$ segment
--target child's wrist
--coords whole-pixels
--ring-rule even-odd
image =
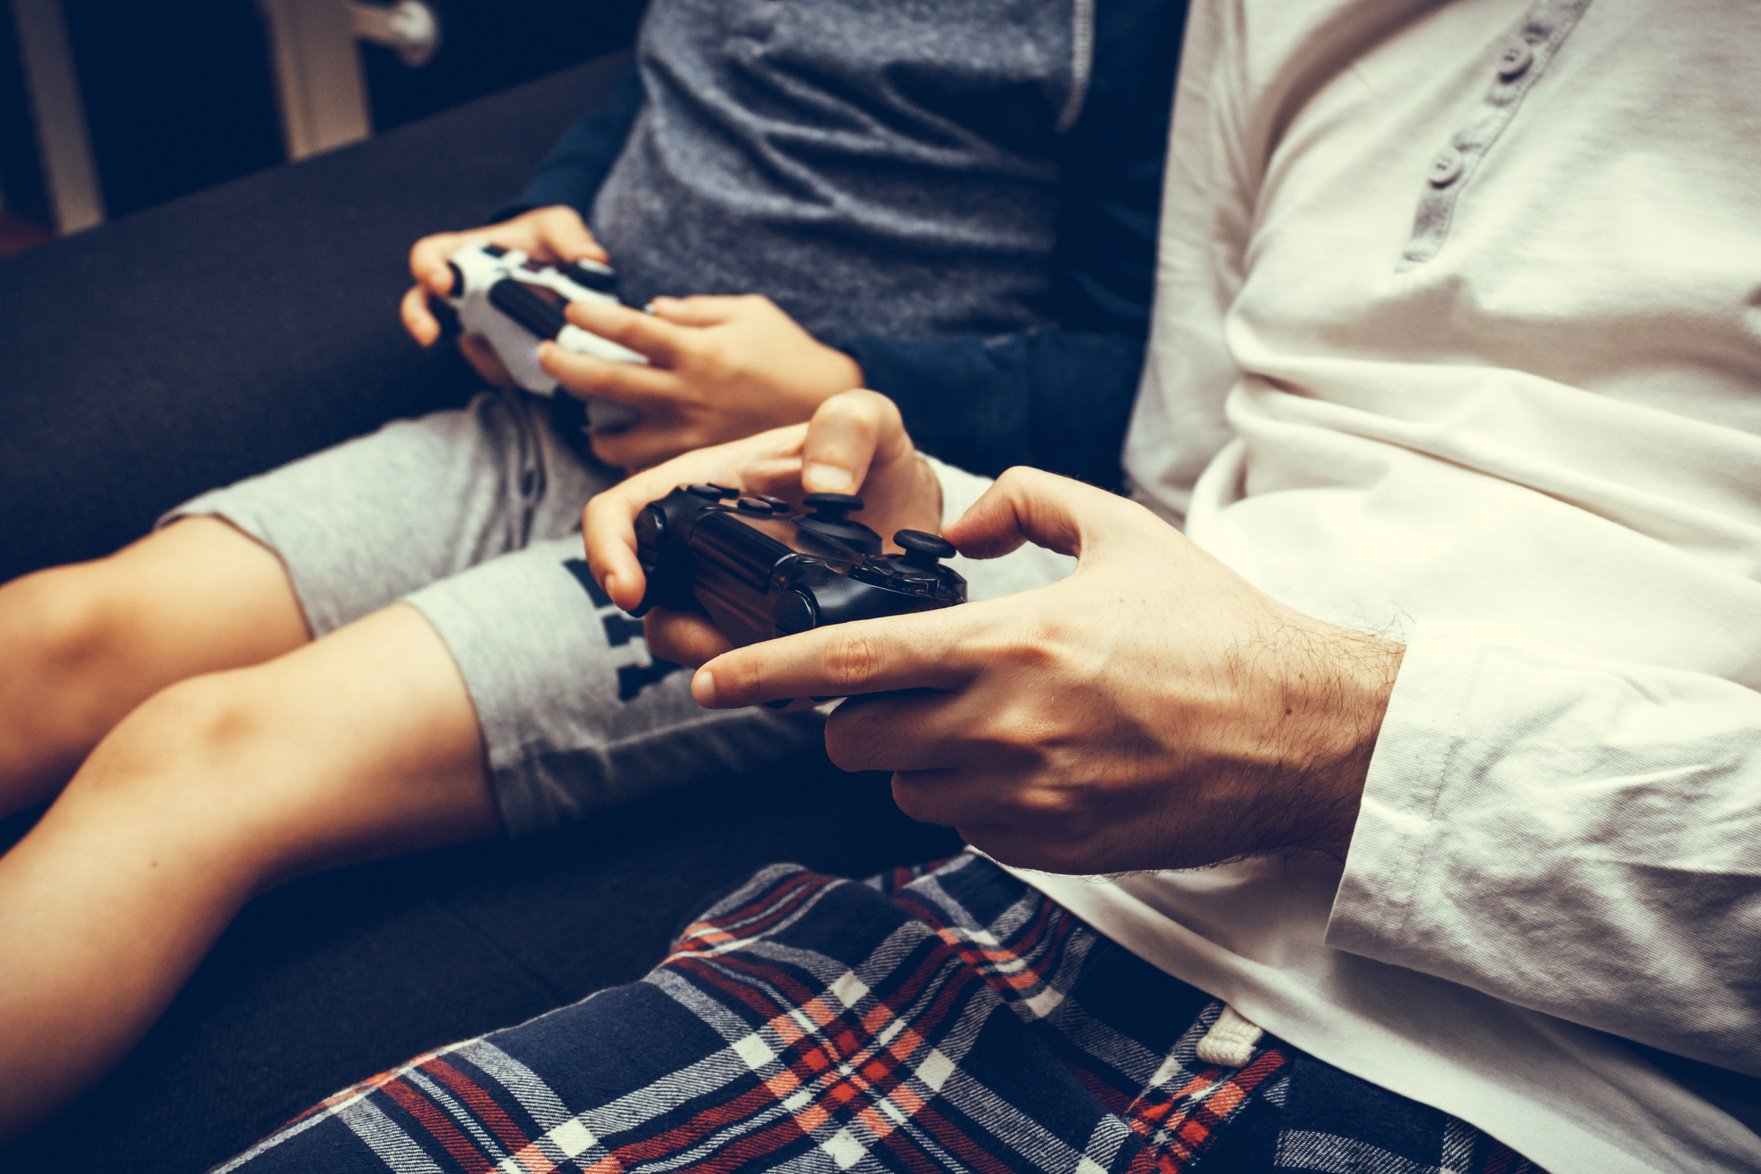
[[[821,382],[824,388],[823,400],[840,392],[865,387],[865,377],[862,367],[851,355],[837,348],[820,343],[825,374]]]

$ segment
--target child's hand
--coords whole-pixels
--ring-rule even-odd
[[[586,258],[605,263],[608,255],[573,208],[557,205],[536,209],[496,224],[463,231],[435,233],[418,240],[410,252],[410,268],[416,283],[404,296],[400,312],[407,331],[425,348],[439,339],[442,328],[428,307],[428,295],[445,296],[451,291],[452,275],[446,264],[448,256],[471,244],[493,244],[518,249],[539,260],[560,263]],[[511,386],[511,380],[492,350],[478,338],[462,337],[458,340],[461,351],[479,375],[493,386]]]
[[[937,531],[942,517],[942,489],[931,466],[915,449],[896,406],[884,396],[869,390],[850,390],[827,399],[807,423],[780,428],[689,453],[637,473],[591,499],[583,513],[584,546],[592,573],[615,603],[627,609],[636,607],[645,594],[646,580],[638,558],[635,520],[647,504],[686,482],[714,482],[799,503],[806,492],[861,493],[866,507],[855,517],[884,536],[903,528]],[[697,665],[731,647],[704,615],[656,608],[645,619],[646,638],[655,657]]]
[[[575,302],[567,311],[570,321],[584,330],[619,343],[648,357],[648,366],[603,361],[547,343],[540,347],[540,365],[575,394],[612,400],[639,409],[643,419],[625,428],[592,434],[593,451],[606,463],[625,468],[644,468],[689,451],[809,419],[820,404],[833,395],[863,385],[863,372],[851,357],[816,340],[768,298],[750,295],[656,298],[648,314],[614,305]]]

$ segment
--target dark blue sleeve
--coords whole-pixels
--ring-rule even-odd
[[[869,337],[850,340],[841,347],[863,368],[865,384],[896,401],[917,447],[956,466],[993,476],[1012,465],[1028,464],[1110,488],[1118,487],[1123,439],[1141,367],[1145,339],[1136,334],[1066,330],[1050,326],[994,340],[963,339],[944,342],[910,342]]]
[[[596,195],[623,148],[642,106],[643,92],[640,74],[633,61],[616,82],[605,103],[585,116],[558,141],[519,196],[499,210],[494,219],[503,219],[530,209],[560,204],[575,208],[587,217]]]
[[[999,339],[925,343],[862,336],[837,343],[861,365],[868,385],[896,400],[920,448],[958,466],[992,475],[1013,464],[1031,464],[1112,488],[1121,483],[1120,455],[1147,343],[1154,282],[1158,213],[1185,4],[1168,0],[1098,0],[1091,87],[1080,117],[1065,135],[1059,159],[1065,193],[1055,248],[1053,324]]]

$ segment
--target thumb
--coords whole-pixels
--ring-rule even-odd
[[[468,240],[468,234],[458,232],[442,232],[429,235],[417,241],[411,251],[409,261],[412,275],[416,281],[438,296],[444,296],[451,292],[452,274],[446,260]]]
[[[808,492],[856,493],[869,478],[871,469],[877,472],[895,462],[914,458],[915,450],[896,405],[890,399],[872,390],[858,389],[837,394],[822,402],[812,417],[803,444],[802,487]]]
[[[655,316],[675,324],[698,327],[706,327],[724,324],[734,317],[743,298],[736,295],[696,295],[682,298],[663,296],[653,298],[649,308]]]
[[[991,558],[1008,554],[1027,542],[1067,555],[1080,556],[1093,542],[1099,528],[1121,507],[1136,508],[1116,495],[1076,481],[1025,466],[1008,469],[960,518],[946,527],[945,537],[968,557]]]
[[[544,250],[560,261],[571,261],[583,258],[604,262],[608,260],[607,252],[586,226],[580,214],[572,208],[560,206],[542,210],[535,224],[539,240]]]

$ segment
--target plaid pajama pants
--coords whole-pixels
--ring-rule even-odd
[[[689,924],[667,959],[645,978],[512,1028],[441,1049],[338,1093],[220,1169],[263,1173],[312,1170],[551,1172],[709,1169],[1070,1171],[1297,1170],[1381,1173],[1531,1171],[1535,1166],[1463,1122],[1351,1077],[1267,1036],[1240,1069],[1202,1064],[1194,1048],[1221,1011],[1221,1003],[1151,967],[983,858],[965,854],[936,866],[854,883],[782,865],[760,873]]]

